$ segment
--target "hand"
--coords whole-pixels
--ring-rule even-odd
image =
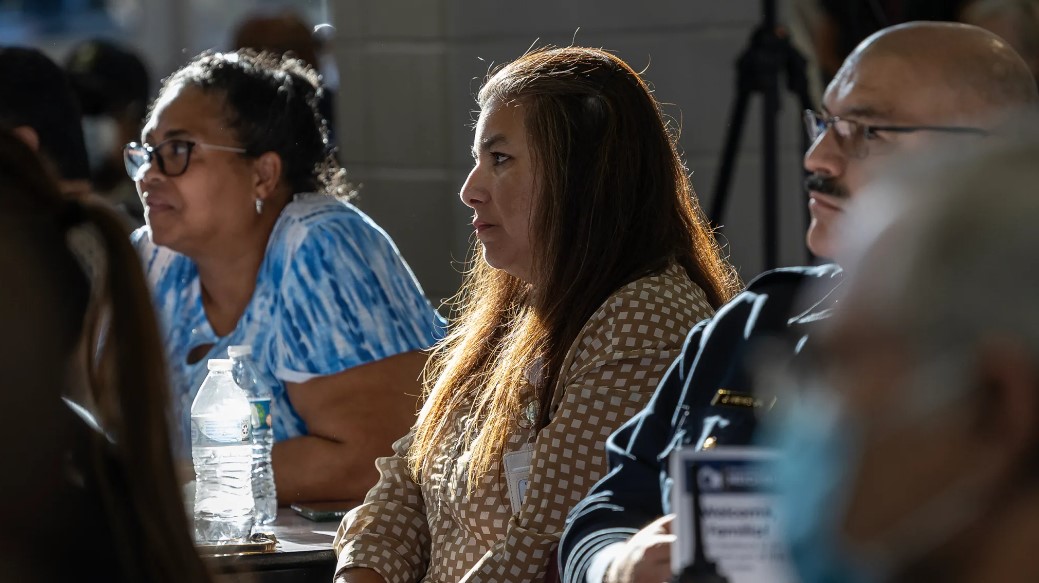
[[[671,533],[671,525],[674,518],[674,513],[657,519],[645,527],[628,540],[618,556],[610,565],[605,576],[605,583],[660,583],[670,581],[672,577],[671,564],[671,548],[676,536]]]

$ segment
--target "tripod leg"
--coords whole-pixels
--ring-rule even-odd
[[[802,110],[812,109],[813,105],[809,96],[807,70],[807,61],[790,42],[786,42],[786,71],[789,91],[796,97]],[[810,213],[808,209],[806,194],[802,189],[804,223],[807,228],[811,220]],[[811,145],[807,132],[802,132],[802,154],[806,154]],[[806,247],[807,258],[809,263],[813,263],[817,257]],[[803,170],[802,174],[807,178],[807,171]]]
[[[722,223],[727,203],[732,175],[734,168],[750,93],[750,89],[740,82],[737,88],[737,98],[730,115],[728,127],[723,149],[721,163],[715,179],[710,218],[712,226],[719,227]]]
[[[767,270],[774,269],[778,264],[778,247],[779,243],[778,230],[778,148],[777,121],[779,106],[778,77],[774,83],[763,91],[763,117],[762,183],[764,214],[763,258]]]

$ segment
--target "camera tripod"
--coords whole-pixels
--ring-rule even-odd
[[[805,60],[792,45],[786,31],[777,25],[775,0],[762,0],[763,21],[753,31],[748,45],[737,60],[737,96],[730,116],[718,175],[715,182],[710,217],[713,226],[721,226],[730,192],[730,186],[750,97],[756,92],[763,96],[762,188],[765,234],[763,239],[765,267],[771,269],[777,266],[778,236],[778,174],[777,119],[780,108],[780,83],[782,75],[786,76],[786,87],[799,101],[802,110],[811,108],[808,90]],[[809,147],[807,135],[802,135],[802,152]]]

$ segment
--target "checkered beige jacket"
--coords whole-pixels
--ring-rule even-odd
[[[553,414],[548,425],[534,436],[522,412],[517,412],[517,427],[506,450],[515,451],[534,440],[529,487],[519,512],[513,512],[502,467],[483,478],[473,495],[466,495],[468,451],[456,440],[445,444],[421,484],[411,480],[404,456],[413,438],[410,433],[393,445],[396,455],[376,461],[381,476],[362,504],[344,518],[334,543],[338,558],[337,571],[353,567],[373,568],[389,583],[478,581],[517,582],[539,581],[544,577],[553,547],[559,540],[567,513],[605,472],[604,442],[611,433],[646,404],[667,368],[680,352],[686,334],[695,323],[713,314],[703,292],[680,267],[672,266],[663,272],[628,284],[609,297],[584,326],[567,354],[554,395]],[[456,428],[461,428],[469,419],[458,418]]]

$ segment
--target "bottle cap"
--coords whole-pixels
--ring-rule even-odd
[[[252,355],[252,347],[249,345],[235,345],[233,346],[229,346],[227,350],[229,357],[234,358]]]
[[[232,369],[232,361],[229,359],[209,359],[207,365],[209,371],[230,372]]]

